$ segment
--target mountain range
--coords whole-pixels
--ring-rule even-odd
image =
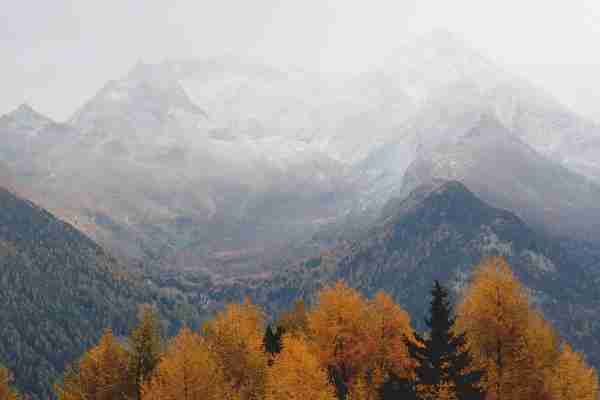
[[[573,112],[547,93],[503,69],[448,32],[435,32],[397,50],[383,66],[344,81],[300,70],[284,70],[232,57],[174,60],[153,64],[140,63],[99,90],[66,121],[55,122],[25,104],[0,118],[0,185],[0,241],[1,284],[12,304],[27,304],[21,316],[16,306],[4,309],[8,339],[0,343],[0,358],[16,369],[19,385],[35,393],[48,394],[48,387],[35,383],[47,380],[97,338],[102,327],[110,326],[121,334],[129,324],[139,303],[157,304],[172,327],[184,320],[194,321],[228,301],[249,295],[275,315],[299,296],[310,300],[313,292],[326,283],[342,278],[369,295],[383,288],[415,316],[423,315],[422,300],[433,278],[451,283],[458,297],[471,267],[487,254],[505,255],[549,319],[598,366],[598,328],[593,318],[597,311],[600,245],[600,125]],[[43,339],[33,341],[31,321],[43,321]],[[82,320],[80,331],[69,326],[72,319]],[[52,346],[66,350],[50,360]],[[55,343],[49,332],[56,330],[62,343]]]
[[[380,68],[342,83],[299,70],[281,70],[231,57],[202,60],[171,60],[158,64],[139,64],[119,80],[110,81],[64,123],[54,122],[25,105],[0,119],[0,135],[7,144],[0,153],[24,193],[96,239],[119,257],[179,268],[201,268],[216,278],[265,270],[275,252],[353,214],[376,215],[387,199],[407,193],[428,178],[459,178],[491,204],[512,210],[529,223],[556,234],[592,238],[598,233],[596,195],[598,190],[600,127],[564,107],[550,96],[502,69],[449,33],[436,32],[402,48]],[[502,141],[503,154],[488,174],[474,176],[475,167]],[[543,207],[536,207],[541,197],[550,203]],[[521,167],[511,169],[506,163],[520,163]]]

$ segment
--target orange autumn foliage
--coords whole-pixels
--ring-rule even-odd
[[[305,334],[307,330],[307,311],[305,303],[302,299],[295,302],[295,303],[292,309],[289,311],[282,313],[279,318],[276,325],[284,330],[285,332],[295,334]]]
[[[85,400],[89,399],[104,400],[128,399],[130,388],[128,377],[128,356],[126,351],[113,335],[111,331],[107,330],[97,345],[86,352],[76,365],[67,371],[64,377],[62,385],[55,387],[59,400]]]
[[[576,371],[590,371],[582,360],[561,349],[561,341],[552,327],[543,318],[540,313],[531,308],[526,290],[515,276],[507,262],[501,257],[492,257],[483,261],[474,271],[470,285],[466,288],[463,298],[458,308],[457,326],[460,331],[466,332],[469,345],[477,366],[486,371],[485,386],[489,397],[498,400],[528,400],[535,398],[554,400],[574,400],[582,398],[569,394],[560,398],[557,388],[562,387],[565,382],[557,383],[555,376],[560,371],[563,377],[573,376]],[[595,373],[581,373],[588,377],[577,383],[579,391],[597,396],[597,384],[595,380]]]
[[[267,357],[263,349],[264,317],[262,310],[255,305],[247,301],[241,304],[231,304],[204,325],[204,332],[208,344],[216,356],[223,369],[226,382],[232,387],[242,400],[263,399],[264,383],[267,361]]]
[[[314,307],[309,308],[301,301],[289,312],[282,315],[277,324],[285,330],[281,353],[266,354],[263,342],[265,335],[265,316],[260,308],[248,301],[241,304],[231,304],[204,324],[201,334],[184,327],[164,350],[155,334],[131,336],[150,339],[136,341],[153,351],[146,351],[158,363],[141,383],[141,400],[309,400],[337,400],[336,388],[342,393],[347,392],[346,400],[379,400],[382,386],[390,376],[411,380],[421,398],[440,400],[458,400],[456,381],[441,381],[433,391],[423,391],[417,383],[416,362],[409,354],[405,341],[414,337],[409,314],[382,291],[369,300],[341,281],[318,292]],[[466,345],[474,361],[468,368],[473,371],[484,370],[483,384],[489,400],[597,400],[598,382],[595,371],[587,365],[583,357],[562,341],[549,323],[530,305],[527,292],[504,259],[494,257],[484,260],[475,270],[457,308],[456,331],[466,335]],[[108,330],[97,345],[91,349],[66,373],[63,384],[56,387],[59,400],[110,399],[131,399],[138,391],[130,369],[134,347],[124,348]],[[0,369],[0,394],[5,396],[8,380],[5,370]],[[13,400],[17,397],[0,397],[0,400]]]
[[[355,379],[365,373],[366,362],[372,355],[374,344],[368,333],[370,320],[367,303],[357,291],[348,287],[343,282],[338,282],[334,286],[325,288],[319,293],[317,305],[307,315],[309,334],[317,356],[324,368],[335,369],[343,381],[348,385]]]
[[[151,379],[142,385],[142,400],[224,400],[233,398],[232,391],[225,382],[224,374],[216,358],[202,337],[185,326],[180,332],[170,343],[158,366],[152,375]]]
[[[408,352],[404,339],[409,338],[413,336],[413,330],[410,324],[410,316],[388,295],[383,292],[378,292],[373,299],[368,302],[368,311],[371,317],[372,321],[369,326],[369,332],[375,345],[373,356],[373,368],[378,368],[384,371],[391,371],[402,377],[408,377],[415,366],[410,358]]]
[[[266,381],[265,400],[305,400],[309,399],[320,400],[336,400],[335,391],[329,382],[326,370],[320,365],[319,361],[311,351],[309,345],[304,338],[297,336],[285,335],[282,342],[283,346],[282,352],[275,357],[273,364],[267,371]]]
[[[547,378],[548,386],[548,391],[551,395],[551,400],[570,400],[574,399],[581,400],[596,400],[598,397],[598,379],[595,370],[587,365],[581,354],[576,352],[567,344],[565,344],[555,365]]]
[[[516,392],[524,390],[523,381],[517,381],[519,367],[526,367],[523,354],[524,338],[527,332],[530,316],[529,304],[527,294],[512,272],[505,260],[499,257],[494,257],[486,260],[474,270],[471,283],[465,292],[462,301],[458,307],[457,328],[467,333],[467,339],[478,367],[486,371],[486,391],[497,399],[519,399],[523,397]]]
[[[403,338],[412,334],[408,314],[387,295],[380,293],[371,301],[367,301],[355,290],[338,281],[334,286],[325,288],[319,293],[317,305],[307,315],[309,336],[312,342],[315,353],[324,368],[333,369],[350,389],[350,396],[372,398],[388,372],[393,371],[403,376],[410,374],[411,364]],[[363,389],[366,384],[368,389]]]

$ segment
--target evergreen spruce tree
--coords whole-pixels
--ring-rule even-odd
[[[464,334],[455,334],[453,330],[455,321],[447,290],[436,281],[432,290],[432,298],[430,312],[430,318],[425,321],[430,330],[429,337],[424,337],[415,333],[415,341],[406,340],[409,352],[418,364],[416,371],[416,383],[418,390],[418,398],[437,398],[441,387],[450,387],[458,400],[483,400],[485,396],[479,384],[483,375],[482,371],[471,369],[471,358],[465,346],[466,342]]]
[[[160,320],[157,311],[150,307],[144,307],[140,313],[140,321],[138,325],[132,332],[129,338],[129,368],[133,390],[134,395],[137,400],[141,399],[141,392],[142,384],[147,380],[154,369],[160,361],[162,349],[162,338]]]
[[[263,341],[264,345],[265,351],[273,355],[280,353],[282,349],[282,342],[283,330],[280,326],[274,331],[271,325],[268,325],[265,334]]]

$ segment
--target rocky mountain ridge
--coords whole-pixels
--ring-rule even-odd
[[[249,256],[284,249],[289,243],[305,240],[326,226],[354,215],[368,215],[372,220],[390,198],[406,193],[429,178],[456,179],[474,175],[473,160],[484,160],[491,147],[468,133],[479,128],[481,118],[494,120],[503,127],[490,127],[489,135],[502,130],[523,145],[506,147],[505,159],[532,158],[528,166],[546,169],[546,176],[556,174],[555,190],[543,191],[527,171],[512,168],[520,185],[507,181],[502,168],[487,170],[489,183],[497,201],[481,191],[482,177],[472,189],[494,204],[511,210],[537,226],[559,228],[557,234],[571,236],[582,221],[587,239],[598,233],[594,202],[600,167],[596,166],[600,133],[598,126],[571,112],[547,94],[503,70],[453,35],[439,31],[403,48],[382,67],[341,84],[303,71],[285,71],[237,59],[173,60],[157,64],[139,64],[122,78],[109,82],[65,124],[55,123],[25,107],[0,119],[0,137],[10,143],[0,154],[22,192],[75,225],[125,259],[178,268],[205,269],[217,274],[224,273],[223,260],[236,266],[224,274],[262,272],[272,261]],[[422,173],[425,164],[443,163],[448,173],[426,178]],[[531,204],[543,193],[551,209],[532,216]],[[563,226],[555,221],[574,221]]]

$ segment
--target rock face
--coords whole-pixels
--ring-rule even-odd
[[[3,144],[0,149],[0,160],[15,173],[16,177],[28,184],[45,175],[52,164],[50,160],[54,150],[68,143],[75,135],[75,129],[65,124],[60,124],[53,121],[34,110],[28,104],[23,104],[12,112],[0,117],[0,139]]]
[[[483,115],[476,125],[462,136],[444,142],[419,155],[406,171],[400,196],[403,197],[419,186],[432,180],[459,180],[484,200],[497,207],[508,209],[520,216],[533,227],[558,235],[590,239],[594,238],[600,231],[600,205],[597,200],[600,196],[600,186],[542,155],[514,135],[493,117]]]
[[[315,230],[321,223],[341,214],[357,189],[355,180],[346,165],[321,151],[317,143],[308,143],[304,136],[306,108],[292,95],[283,105],[277,102],[284,88],[293,83],[276,74],[264,73],[242,66],[231,71],[224,66],[225,79],[214,75],[209,63],[179,63],[154,65],[138,65],[122,79],[109,83],[76,113],[68,124],[57,124],[24,106],[0,120],[0,133],[14,144],[0,159],[9,163],[26,193],[110,248],[117,256],[146,261],[160,259],[158,263],[193,268],[217,265],[222,254],[254,253],[281,245]],[[225,92],[202,98],[210,113],[192,102],[182,83],[210,93],[212,86],[220,84]],[[242,78],[261,89],[275,92],[258,105],[255,93],[244,89]],[[46,143],[50,131],[56,131],[52,145]],[[230,84],[239,89],[226,91]]]
[[[416,188],[406,199],[389,201],[380,219],[357,238],[341,242],[334,250],[328,251],[278,274],[266,282],[247,282],[234,288],[224,289],[218,296],[251,295],[266,306],[276,311],[286,307],[298,296],[310,299],[314,291],[326,283],[342,279],[369,296],[383,289],[410,312],[416,325],[420,327],[428,305],[424,301],[433,281],[437,279],[449,285],[458,297],[474,266],[486,255],[500,255],[506,257],[517,275],[530,290],[533,301],[569,340],[585,351],[593,362],[600,362],[597,346],[600,328],[591,317],[598,308],[600,297],[596,288],[600,275],[596,267],[600,261],[600,247],[577,241],[558,241],[537,233],[511,212],[492,207],[478,198],[461,183],[454,181],[438,181]]]
[[[324,225],[355,215],[374,217],[391,197],[402,195],[433,178],[460,179],[485,200],[516,213],[529,224],[560,235],[594,237],[598,233],[597,187],[586,180],[600,182],[600,127],[575,114],[537,88],[503,70],[448,32],[437,32],[403,47],[381,67],[344,82],[297,70],[282,70],[233,58],[198,60],[171,60],[156,64],[139,64],[123,76],[108,83],[64,123],[55,123],[25,105],[0,119],[0,139],[7,144],[0,149],[0,161],[7,165],[20,192],[77,226],[120,257],[164,267],[206,270],[219,277],[264,271],[272,262],[272,253],[311,236]],[[481,177],[473,173],[475,166],[482,169]],[[504,164],[495,169],[491,161]]]
[[[145,265],[166,291],[203,306],[248,293],[276,312],[299,296],[309,297],[321,284],[341,278],[368,294],[384,288],[419,319],[423,312],[423,299],[433,279],[441,279],[459,291],[474,264],[487,254],[505,255],[547,316],[598,364],[600,327],[596,324],[600,252],[596,243],[600,228],[600,126],[577,115],[540,90],[506,72],[447,32],[438,32],[402,49],[383,67],[342,83],[301,71],[285,71],[235,59],[173,60],[154,65],[140,64],[119,79],[109,82],[65,123],[55,122],[25,105],[0,118],[0,184],[50,210],[52,214],[6,191],[0,191],[0,291],[4,304],[0,356],[16,369],[22,387],[47,394],[47,387],[38,386],[94,340],[106,324],[123,331],[138,301],[149,301],[159,296],[115,277],[116,265],[87,235],[110,250],[119,259]],[[291,261],[333,242],[337,245],[297,265]],[[19,370],[18,365],[41,365],[34,372]],[[270,276],[276,265],[293,264]],[[260,274],[260,279],[234,277]],[[316,233],[317,239],[302,247]]]

